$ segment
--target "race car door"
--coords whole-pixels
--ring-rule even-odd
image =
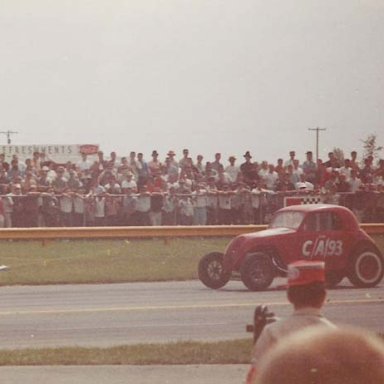
[[[343,223],[337,212],[333,211],[322,211],[309,213],[302,223],[299,233],[298,246],[303,259],[312,260],[322,260],[326,262],[326,269],[341,269],[343,266],[343,260],[348,248],[348,233],[343,227]]]

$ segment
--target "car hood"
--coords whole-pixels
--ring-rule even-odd
[[[254,232],[247,234],[243,235],[244,237],[252,239],[256,238],[260,238],[277,236],[291,234],[296,232],[296,230],[288,228],[281,227],[279,228],[274,228],[263,230],[258,232]]]

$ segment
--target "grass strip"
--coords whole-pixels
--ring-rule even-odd
[[[223,251],[228,239],[206,238],[192,239],[174,238],[176,239],[110,240],[61,240],[44,243],[37,241],[0,241],[0,263],[10,267],[9,271],[0,275],[0,285],[24,285],[109,283],[189,280],[197,278],[197,266],[200,259],[204,254],[214,251]]]
[[[253,340],[249,339],[213,342],[197,342],[191,341],[160,344],[143,344],[120,346],[108,348],[85,348],[79,347],[13,350],[0,350],[0,366],[15,366],[64,365],[176,365],[199,364],[249,364]]]
[[[131,282],[170,281],[183,281],[197,278],[197,266],[202,256],[213,251],[223,252],[229,240],[225,238],[214,238],[203,237],[199,238],[143,239],[121,240],[61,240],[45,242],[37,241],[0,241],[0,263],[11,267],[8,272],[0,274],[0,285],[34,285],[57,284],[90,284]],[[376,236],[375,239],[379,248],[384,252],[384,236]]]

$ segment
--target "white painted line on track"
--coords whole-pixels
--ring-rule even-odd
[[[141,306],[121,307],[99,308],[66,309],[33,310],[14,310],[0,311],[0,316],[17,315],[64,314],[106,312],[132,312],[143,311],[166,310],[177,310],[200,309],[225,309],[250,307],[254,307],[260,304],[270,306],[291,306],[290,302],[283,302],[259,301],[261,302],[237,303],[228,303],[216,304],[208,303],[185,305],[173,305]],[[384,298],[380,298],[376,299],[343,300],[331,300],[326,303],[327,306],[345,304],[349,305],[374,304],[384,303]]]

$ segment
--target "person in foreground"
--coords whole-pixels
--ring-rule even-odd
[[[262,359],[258,367],[258,372],[255,384],[363,384],[367,383],[374,384],[384,383],[384,342],[378,336],[359,329],[332,329],[321,327],[311,327],[301,331],[294,333],[283,340]]]
[[[247,384],[254,383],[258,373],[258,369],[259,362],[268,351],[272,349],[284,338],[293,333],[304,329],[308,327],[320,326],[329,329],[336,329],[336,326],[322,315],[321,310],[324,304],[326,298],[325,279],[324,262],[318,261],[307,261],[301,260],[288,265],[288,280],[287,297],[289,301],[293,306],[293,313],[288,317],[284,319],[278,320],[265,326],[255,343],[252,354],[251,365],[246,380]]]

